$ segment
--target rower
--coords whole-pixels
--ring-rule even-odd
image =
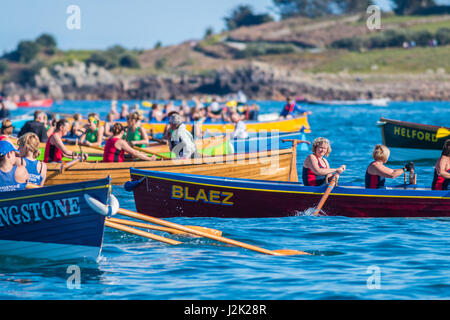
[[[168,133],[169,147],[172,153],[173,151],[177,158],[187,159],[196,157],[197,153],[196,146],[193,138],[190,132],[186,128],[182,122],[182,118],[178,112],[172,112],[169,118],[169,135]]]
[[[129,153],[132,157],[138,158],[142,160],[151,161],[156,160],[156,156],[149,157],[142,153],[135,150],[124,140],[122,138],[124,131],[124,127],[119,123],[115,123],[111,130],[113,135],[107,141],[104,148],[103,162],[124,162],[125,158],[125,152]]]
[[[231,139],[245,139],[249,136],[247,131],[246,130],[246,126],[240,115],[236,112],[231,113],[231,120],[235,127],[234,131],[230,134]]]
[[[433,180],[432,185],[432,190],[450,190],[450,139],[447,139],[444,143],[443,149],[440,158],[436,161]]]
[[[8,119],[4,119],[2,122],[1,128],[0,131],[0,141],[4,140],[7,141],[11,142],[9,138],[13,132],[14,126],[13,128],[12,121]]]
[[[302,176],[303,182],[305,186],[319,186],[325,184],[330,179],[332,175],[336,173],[340,174],[346,169],[346,165],[342,165],[338,168],[331,168],[325,156],[329,156],[331,152],[331,148],[329,140],[322,137],[314,139],[312,147],[312,153],[305,160],[303,164],[303,169]]]
[[[40,145],[38,136],[35,133],[29,132],[19,138],[18,142],[20,153],[20,157],[16,159],[16,165],[25,166],[28,172],[29,176],[29,182],[36,185],[43,186],[46,180],[47,168],[46,164],[36,159],[40,156],[39,143]]]
[[[100,125],[100,121],[98,115],[94,113],[92,113],[88,115],[88,125],[86,126],[85,133],[81,136],[80,141],[80,142],[84,143],[89,146],[101,146],[103,142],[104,127]]]
[[[75,113],[73,117],[74,121],[73,120],[70,132],[70,137],[73,138],[80,138],[83,134],[84,132],[83,127],[81,123],[82,119],[82,115],[79,113]]]
[[[295,112],[303,114],[312,114],[312,112],[305,109],[304,109],[298,105],[297,105],[295,100],[289,97],[288,97],[286,101],[286,105],[283,107],[282,112],[281,112],[279,117],[280,119],[291,118],[294,116]]]
[[[374,160],[368,167],[365,174],[365,187],[371,189],[376,189],[385,188],[385,178],[395,178],[407,172],[411,172],[413,168],[413,164],[411,163],[406,164],[403,168],[399,169],[391,169],[385,166],[386,161],[387,162],[390,155],[390,151],[385,145],[378,144],[374,147],[373,154],[373,158]]]
[[[69,121],[65,119],[62,119],[57,122],[55,130],[53,134],[49,138],[46,145],[44,156],[44,162],[48,163],[51,162],[62,162],[63,156],[69,158],[73,159],[77,158],[77,153],[71,151],[66,148],[62,141],[62,137],[67,135],[70,130],[70,126]],[[85,158],[87,158],[88,154],[84,154]]]
[[[134,146],[144,148],[149,144],[148,136],[144,129],[140,125],[144,117],[139,111],[133,113],[128,115],[127,120],[127,128],[125,138],[128,143],[133,147]]]
[[[26,185],[29,178],[28,172],[24,166],[16,166],[16,154],[20,150],[15,149],[11,143],[7,141],[3,140],[0,143],[0,192],[13,191],[22,190],[26,188]]]

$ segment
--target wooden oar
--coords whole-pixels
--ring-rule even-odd
[[[77,158],[71,161],[66,163],[62,163],[60,169],[60,173],[62,173],[66,170],[73,166],[77,163],[81,161],[81,158]]]
[[[133,147],[134,149],[143,153],[150,154],[150,155],[154,155],[161,158],[165,160],[171,160],[171,158],[169,157],[167,157],[158,153],[155,153],[147,150],[147,149],[134,146]]]
[[[315,211],[314,210],[314,215],[318,215],[319,214],[329,195],[333,189],[336,184],[339,177],[339,175],[337,172],[333,177],[329,185],[328,186],[326,191],[322,197]]]
[[[300,251],[294,250],[269,250],[223,237],[210,234],[197,230],[184,226],[173,223],[168,221],[145,215],[121,208],[120,208],[117,213],[120,214],[137,219],[143,220],[149,222],[167,227],[179,230],[196,235],[225,243],[244,248],[258,252],[263,253],[270,255],[275,255],[279,256],[284,255],[309,255],[308,253]]]
[[[450,136],[450,130],[449,130],[445,128],[439,128],[437,132],[436,137],[438,139],[445,137]]]
[[[121,224],[126,225],[154,230],[166,232],[173,234],[175,234],[186,235],[187,233],[183,231],[178,230],[171,228],[157,226],[139,222],[128,220],[113,218],[108,218],[107,220],[112,222]],[[221,236],[222,232],[219,230],[204,227],[198,226],[187,226],[187,227],[205,232],[211,234],[218,235],[216,236]]]
[[[28,189],[29,189],[42,188],[40,187],[42,186],[31,183],[27,183],[25,188]]]
[[[120,224],[115,223],[107,220],[105,220],[105,226],[115,229],[123,231],[137,235],[150,239],[170,244],[175,245],[181,244],[183,242],[181,242],[167,238],[160,236],[147,232],[137,229],[133,228]]]

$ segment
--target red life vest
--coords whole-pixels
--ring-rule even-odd
[[[0,141],[6,140],[7,138],[7,136],[5,135],[1,135],[0,137]]]
[[[307,186],[318,186],[323,185],[326,181],[326,176],[319,176],[315,174],[314,173],[311,169],[304,167],[303,168],[302,177],[304,185]],[[323,167],[318,157],[314,154],[315,157],[317,158],[318,162],[320,168],[327,168],[326,163]]]
[[[374,189],[383,188],[385,185],[385,178],[377,175],[372,175],[368,173],[368,170],[366,170],[365,177],[365,187],[369,189]]]
[[[284,110],[284,111],[288,111],[288,114],[293,112],[294,110],[295,105],[297,104],[293,103],[290,103],[292,104],[286,104]]]
[[[109,139],[108,140],[105,145],[104,150],[103,158],[103,162],[124,162],[125,155],[125,151],[123,150],[119,150],[115,147],[115,143],[121,139],[117,137],[113,137]]]
[[[47,141],[44,156],[44,161],[45,163],[56,162],[61,162],[63,157],[63,155],[62,151],[50,142],[54,134],[52,134]]]
[[[449,190],[450,180],[450,179],[445,179],[444,177],[440,176],[439,177],[435,168],[434,173],[434,175],[432,185],[432,190]],[[450,169],[446,171],[450,173]]]

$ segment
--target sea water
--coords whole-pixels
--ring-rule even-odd
[[[212,218],[174,218],[168,220],[181,224],[204,226],[221,230],[226,237],[268,249],[297,249],[313,254],[306,256],[270,256],[206,239],[159,234],[182,241],[181,245],[173,246],[106,228],[101,256],[97,261],[58,261],[34,260],[12,257],[0,257],[0,299],[163,299],[226,300],[241,299],[272,300],[321,299],[450,299],[450,218],[356,218],[316,216],[300,211],[298,216],[279,218],[230,219]],[[331,140],[332,152],[328,160],[333,168],[346,164],[347,168],[339,182],[363,185],[365,169],[372,160],[371,156],[374,145],[382,142],[380,129],[375,125],[381,116],[391,119],[445,126],[450,126],[450,102],[393,102],[387,107],[351,106],[304,106],[313,112],[309,119],[312,130],[306,137],[311,141],[320,135]],[[105,116],[109,109],[109,101],[64,101],[53,105],[50,111],[86,114],[94,110]],[[432,180],[434,160],[415,162],[419,185],[429,186]],[[114,185],[113,190],[123,208],[135,210],[133,195]],[[283,106],[282,102],[260,101],[261,113],[279,112]],[[403,176],[393,180],[388,179],[387,185],[403,184]],[[299,152],[298,157],[298,169],[300,169],[307,152]],[[402,168],[404,163],[387,163],[391,168]],[[126,101],[131,105],[136,101]]]

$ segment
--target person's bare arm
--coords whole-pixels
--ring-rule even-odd
[[[306,159],[306,164],[308,168],[312,170],[315,175],[324,176],[331,174],[336,172],[341,173],[345,170],[345,164],[340,167],[336,169],[332,168],[320,168],[319,164],[317,159],[311,155]],[[328,167],[328,162],[326,162],[326,163]]]
[[[402,169],[391,169],[382,164],[378,163],[374,163],[369,169],[369,174],[379,175],[380,176],[388,178],[395,178],[402,175],[405,171]]]
[[[29,179],[28,171],[26,170],[25,166],[18,166],[15,173],[15,178],[18,184],[19,183],[26,183]]]
[[[115,147],[120,150],[123,150],[128,153],[134,157],[138,158],[142,160],[151,161],[156,160],[156,158],[155,156],[149,157],[146,155],[145,154],[133,149],[128,143],[123,140],[120,140],[116,142]]]
[[[46,180],[47,172],[47,166],[44,162],[40,162],[42,166],[41,172],[42,180],[40,186],[44,186]]]
[[[66,147],[63,143],[61,139],[58,135],[55,135],[51,137],[53,144],[59,149],[62,151],[63,155],[64,156],[68,158],[74,158],[74,153],[73,153],[69,150]]]

